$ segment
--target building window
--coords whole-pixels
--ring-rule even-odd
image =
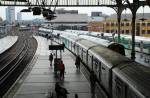
[[[129,34],[129,30],[126,30],[126,34]]]
[[[150,23],[148,23],[147,26],[150,26]]]
[[[129,23],[126,23],[126,26],[129,26]]]
[[[142,26],[145,26],[145,23],[142,23]]]
[[[111,23],[111,26],[114,26],[114,23]]]
[[[124,30],[122,30],[122,34],[124,34]]]
[[[116,23],[116,26],[118,26],[118,23]]]
[[[124,23],[121,23],[121,26],[124,26]]]
[[[109,30],[106,30],[106,33],[109,33]]]
[[[147,34],[150,34],[150,30],[149,31],[148,29]]]
[[[136,25],[140,25],[140,23],[136,23]]]
[[[109,23],[106,23],[106,26],[109,26]]]
[[[145,30],[142,30],[142,34],[145,34]]]

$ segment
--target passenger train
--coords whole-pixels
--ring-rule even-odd
[[[73,35],[73,36],[66,33],[66,34],[61,31],[54,30],[53,33],[55,37],[55,41],[59,43],[64,43],[66,48],[76,55],[79,55],[81,59],[83,64],[87,67],[89,71],[94,71],[97,77],[97,82],[103,90],[101,92],[100,90],[100,95],[104,98],[150,98],[150,68],[149,68],[138,63],[133,61],[130,59],[116,52],[108,48],[113,44],[108,45],[108,47],[103,46],[98,44],[82,38],[78,38],[77,35]],[[45,33],[45,29],[41,29],[40,32],[44,31]],[[59,37],[58,35],[59,32]]]
[[[138,52],[142,52],[150,55],[150,38],[146,37],[135,36],[135,50]],[[110,41],[114,40],[113,39],[112,33],[97,32],[82,31],[76,30],[65,30],[65,31],[78,34],[82,34],[86,35],[84,34],[91,36],[98,37],[99,39],[99,37],[103,39],[105,39]],[[132,45],[131,35],[127,35],[121,34],[120,37],[120,43],[127,49],[131,49]],[[117,43],[118,37],[117,33],[115,36],[114,34],[114,39]],[[102,35],[103,33],[103,37]]]

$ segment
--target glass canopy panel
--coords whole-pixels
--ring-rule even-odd
[[[38,3],[38,5],[42,5],[42,1],[44,1],[46,6],[50,5],[54,5],[52,6],[56,5],[56,2],[58,1],[58,6],[96,6],[100,5],[98,6],[112,5],[116,5],[116,1],[114,0],[4,0],[0,0],[1,4],[4,5],[17,5],[15,6],[19,5],[23,5],[28,3],[26,2],[30,2],[32,6],[33,5],[37,5],[37,1]]]

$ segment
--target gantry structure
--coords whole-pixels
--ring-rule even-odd
[[[135,60],[135,34],[136,30],[135,28],[136,14],[138,9],[142,6],[150,6],[150,0],[0,0],[0,6],[25,6],[29,7],[33,6],[33,7],[37,6],[42,8],[45,7],[108,7],[112,8],[116,11],[117,15],[118,23],[118,31],[117,29],[118,37],[118,42],[120,42],[120,37],[121,19],[121,15],[124,10],[128,8],[129,9],[131,10],[132,16],[132,44],[131,59],[134,60]]]

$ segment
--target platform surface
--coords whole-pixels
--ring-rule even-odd
[[[53,51],[48,50],[48,46],[50,43],[50,41],[44,38],[40,37],[36,37],[36,38],[38,42],[38,48],[36,53],[37,59],[35,63],[34,62],[33,67],[32,69],[24,79],[22,79],[19,81],[21,85],[18,89],[13,97],[14,98],[48,98],[49,94],[49,92],[54,92],[55,84],[57,81],[63,87],[64,87],[68,90],[69,94],[68,93],[68,98],[74,98],[74,95],[77,93],[79,97],[80,98],[91,98],[90,90],[90,86],[88,81],[82,73],[81,71],[77,70],[74,64],[75,63],[74,58],[74,57],[66,48],[64,52],[62,52],[62,58],[65,65],[65,76],[64,80],[60,80],[59,78],[55,78],[54,75],[54,66],[50,67],[50,63],[48,59],[49,53]],[[59,56],[59,51],[58,53],[58,58]],[[53,53],[55,52],[54,50]]]

